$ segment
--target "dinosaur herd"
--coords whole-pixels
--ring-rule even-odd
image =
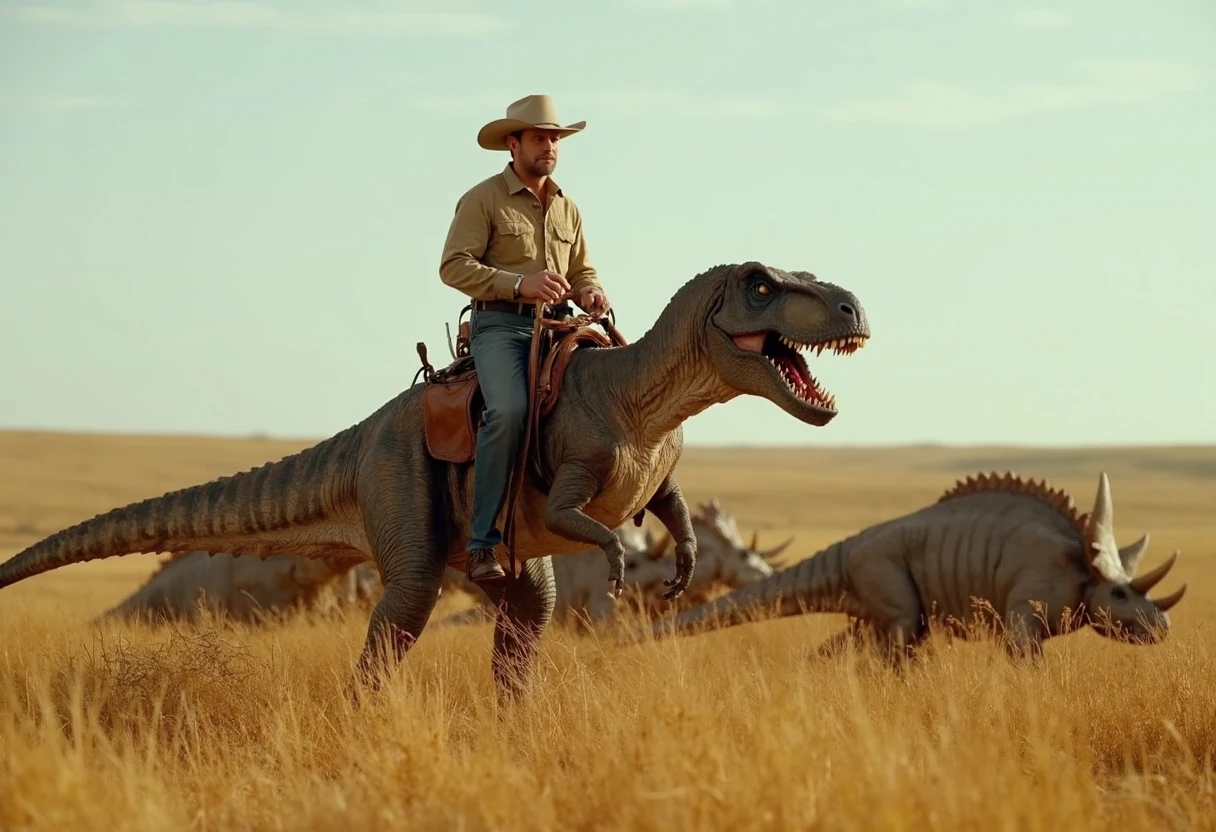
[[[196,551],[173,554],[135,591],[96,620],[122,620],[154,624],[166,621],[197,621],[204,612],[233,621],[264,623],[298,611],[348,610],[376,601],[384,588],[371,564],[337,563],[291,555],[276,555],[262,559]],[[683,608],[708,600],[715,592],[738,588],[774,575],[772,561],[788,548],[793,538],[767,549],[760,549],[756,532],[748,543],[742,539],[737,523],[716,498],[699,505],[692,517],[698,552],[697,569],[680,601]],[[554,561],[556,593],[553,619],[591,629],[612,622],[621,605],[606,591],[608,568],[601,551],[590,547]],[[669,537],[627,522],[616,529],[625,550],[625,590],[633,604],[652,614],[665,608],[663,583],[675,565]],[[492,619],[494,611],[483,594],[461,572],[448,568],[442,589],[462,591],[473,598],[477,606],[436,623],[464,623]]]
[[[716,502],[692,512],[674,472],[683,447],[683,422],[708,408],[746,394],[765,399],[805,426],[824,427],[838,416],[835,398],[811,372],[806,359],[855,352],[871,335],[866,313],[855,294],[810,274],[751,262],[713,267],[680,286],[650,329],[632,344],[573,337],[534,429],[532,456],[513,499],[512,569],[507,580],[476,587],[495,623],[491,665],[500,690],[515,691],[534,663],[537,643],[556,615],[603,623],[626,582],[661,616],[679,598],[675,619],[659,617],[648,634],[661,637],[740,623],[765,604],[782,615],[819,611],[845,613],[852,623],[824,646],[827,651],[866,635],[886,658],[896,660],[918,647],[936,619],[966,637],[960,623],[983,608],[1011,652],[1036,656],[1044,639],[1088,625],[1105,635],[1131,642],[1153,642],[1169,631],[1168,610],[1181,599],[1185,587],[1162,599],[1147,598],[1175,558],[1136,578],[1148,536],[1121,548],[1115,540],[1110,484],[1103,473],[1090,512],[1080,513],[1070,496],[1044,482],[986,473],[959,481],[920,510],[872,526],[778,572],[763,554],[728,530],[715,550]],[[473,460],[435,455],[438,432],[453,425],[435,419],[441,372],[410,386],[358,423],[300,452],[263,466],[123,506],[52,534],[0,564],[0,588],[65,565],[133,553],[171,553],[169,564],[110,614],[123,615],[150,607],[187,608],[202,586],[219,586],[233,615],[319,596],[339,578],[339,596],[375,596],[357,674],[374,685],[383,662],[401,660],[425,630],[443,587],[460,583],[468,532]],[[475,373],[461,373],[460,403],[458,431],[476,424]],[[663,526],[660,540],[641,527],[647,511]],[[719,566],[732,558],[751,565],[731,578]],[[578,575],[598,574],[599,592]],[[237,600],[241,585],[259,587]],[[711,599],[721,585],[733,591]]]
[[[903,612],[903,625],[884,629],[889,640],[877,642],[884,653],[907,652],[926,637],[932,620],[952,636],[966,639],[978,623],[1006,629],[1005,648],[1014,653],[1037,655],[1044,639],[1091,625],[1100,633],[1131,642],[1154,642],[1168,631],[1167,611],[1181,599],[1186,586],[1159,600],[1145,597],[1173,565],[1174,558],[1139,578],[1134,575],[1147,546],[1147,536],[1123,548],[1115,543],[1109,479],[1102,474],[1092,512],[1082,516],[1065,491],[1010,475],[989,474],[962,480],[926,508],[871,526],[779,571],[771,564],[794,540],[761,551],[756,533],[745,544],[734,519],[715,498],[699,505],[693,517],[699,568],[669,621],[663,581],[674,564],[669,537],[626,523],[616,529],[625,549],[625,587],[641,612],[655,620],[651,635],[689,634],[738,625],[767,610],[783,616],[813,612],[845,613],[850,626],[820,646],[828,654],[850,641],[860,645],[883,605]],[[265,621],[283,613],[331,604],[346,609],[375,600],[382,589],[376,572],[366,564],[338,566],[290,555],[246,559],[200,552],[173,554],[137,591],[100,617],[149,622],[194,619],[203,610],[237,620]],[[612,623],[620,606],[604,589],[609,570],[599,550],[590,548],[559,558],[554,565],[556,596],[553,619],[593,629]],[[437,622],[441,625],[492,620],[494,612],[478,589],[461,573],[449,568],[443,588],[463,591],[481,603]]]

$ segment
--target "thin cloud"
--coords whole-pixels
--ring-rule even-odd
[[[743,119],[754,120],[774,118],[789,112],[789,107],[779,102],[756,98],[706,97],[683,91],[660,89],[624,89],[554,93],[562,119],[572,122],[583,119],[621,118],[688,119]],[[451,114],[477,113],[486,120],[501,117],[513,95],[496,95],[484,92],[443,94],[432,90],[419,92],[398,91],[392,96],[397,105],[414,110]],[[352,92],[343,96],[345,100],[366,104],[381,99],[380,95],[364,91],[360,93]]]
[[[948,5],[948,0],[887,0],[889,4],[896,6],[917,10],[944,10]]]
[[[848,124],[881,124],[933,129],[961,129],[994,124],[1060,112],[1141,104],[1195,89],[1199,85],[1196,76],[1182,65],[1170,61],[1129,60],[1081,63],[1076,66],[1083,79],[1072,83],[1022,84],[997,91],[987,91],[972,87],[931,82],[915,82],[903,85],[898,93],[886,98],[848,102],[821,110],[821,115],[829,121]]]
[[[738,4],[733,0],[630,0],[630,5],[635,8],[651,10],[699,10],[733,8]]]
[[[763,119],[776,117],[788,111],[780,102],[757,98],[707,97],[670,89],[642,89],[638,90],[618,90],[587,94],[578,96],[596,110],[606,110],[616,115],[634,118],[661,118],[680,117],[698,119]]]
[[[14,94],[0,92],[0,109],[49,110],[49,111],[114,109],[130,103],[124,99],[100,96],[48,93],[22,93]]]
[[[628,6],[638,10],[649,12],[699,12],[735,10],[753,12],[764,7],[769,7],[774,4],[774,0],[747,0],[743,2],[739,0],[628,0]]]
[[[0,17],[31,24],[127,28],[146,27],[260,29],[315,33],[452,36],[476,36],[502,31],[506,24],[500,17],[476,12],[416,10],[402,11],[381,8],[340,7],[335,12],[295,7],[282,8],[261,2],[176,2],[172,0],[123,0],[119,2],[93,2],[71,7],[25,4],[0,9]]]
[[[1065,27],[1071,23],[1071,19],[1069,15],[1059,10],[1041,7],[1025,7],[1015,11],[1013,18],[1015,25],[1025,28],[1049,29]]]
[[[33,106],[51,110],[112,109],[122,106],[124,102],[120,99],[92,96],[68,95],[52,95],[40,97],[32,102]]]

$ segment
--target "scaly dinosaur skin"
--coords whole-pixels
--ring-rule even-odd
[[[491,662],[497,682],[514,691],[553,612],[554,588],[551,557],[598,545],[609,558],[616,591],[623,577],[623,549],[612,529],[645,509],[655,515],[676,540],[677,570],[668,597],[678,597],[693,576],[695,539],[687,506],[673,472],[682,450],[682,423],[711,406],[747,394],[764,397],[805,425],[825,426],[837,415],[834,400],[808,372],[801,348],[851,353],[870,336],[863,308],[853,293],[803,272],[787,272],[753,262],[715,267],[687,281],[670,300],[651,329],[633,343],[619,347],[578,349],[570,360],[556,406],[540,426],[538,451],[550,485],[547,495],[531,478],[523,484],[517,509],[516,552],[522,574],[487,588],[499,610]],[[454,465],[429,458],[422,425],[423,384],[413,385],[357,424],[308,449],[255,469],[118,508],[49,536],[0,565],[0,588],[68,564],[133,553],[198,550],[246,555],[284,554],[375,562],[385,589],[372,613],[358,670],[368,682],[386,646],[398,661],[421,634],[435,604],[446,567],[463,569],[470,517],[473,463]]]
[[[760,551],[758,534],[753,533],[750,543],[744,543],[735,519],[723,510],[716,498],[700,506],[692,519],[697,542],[697,570],[683,595],[675,602],[679,608],[687,608],[708,601],[712,592],[721,588],[736,589],[768,578],[775,572],[768,561],[783,552],[792,543],[792,538],[770,549]],[[648,554],[634,556],[627,565],[627,581],[639,591],[648,616],[658,616],[663,593],[662,588],[664,576],[670,573],[674,556],[666,552],[667,541],[663,540],[661,547],[652,548]]]
[[[134,593],[100,616],[97,620],[122,619],[194,621],[201,605],[214,614],[221,614],[238,621],[251,622],[290,608],[312,606],[325,590],[351,569],[354,563],[334,564],[324,559],[304,558],[292,555],[277,555],[265,558],[235,557],[230,554],[195,551],[174,554]]]
[[[1145,597],[1174,564],[1177,552],[1161,566],[1140,578],[1133,578],[1149,537],[1119,549],[1113,533],[1113,508],[1107,475],[1101,474],[1093,513],[1079,516],[1069,496],[1041,482],[1025,481],[1010,474],[969,477],[945,493],[936,504],[870,527],[767,579],[653,625],[653,635],[682,634],[737,625],[748,621],[748,607],[775,605],[779,617],[814,612],[846,613],[854,621],[849,629],[825,641],[820,652],[832,652],[870,629],[888,660],[900,659],[927,636],[930,620],[941,620],[947,633],[967,639],[966,622],[974,613],[973,598],[991,604],[986,624],[1003,626],[1005,647],[1013,654],[1039,657],[1043,640],[1090,625],[1100,634],[1131,643],[1153,643],[1164,637],[1170,626],[1167,611],[1183,597],[1186,587],[1155,601]]]
[[[675,603],[688,606],[707,600],[710,592],[722,587],[732,589],[766,578],[774,573],[768,559],[781,554],[792,539],[766,551],[758,550],[758,536],[754,534],[750,545],[742,540],[736,522],[715,499],[708,504],[702,504],[692,518],[697,550],[697,569],[685,592]],[[604,590],[608,569],[599,549],[588,549],[558,558],[553,564],[556,590],[553,620],[571,620],[594,627],[608,623],[619,610],[618,602]],[[657,538],[627,522],[616,530],[625,548],[625,587],[635,592],[647,614],[654,615],[662,602],[665,580],[675,565],[674,555],[669,551],[671,539],[667,534]],[[437,622],[442,625],[483,621],[492,610],[486,602]],[[466,578],[450,571],[455,584],[481,599],[485,597]]]
[[[562,621],[586,615],[597,621],[612,615],[617,602],[605,587],[609,569],[599,548],[588,548],[556,558],[552,564],[554,576],[554,605],[550,621]],[[668,534],[659,540],[647,529],[638,527],[630,520],[615,529],[624,549],[626,589],[631,587],[629,577],[632,565],[657,553],[660,557],[670,541]],[[478,605],[435,622],[437,626],[477,623],[494,617],[496,611],[483,589],[471,581],[462,573],[449,568],[445,574],[444,589],[457,588],[473,596]],[[701,563],[700,542],[698,538],[698,563]]]

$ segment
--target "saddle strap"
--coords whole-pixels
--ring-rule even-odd
[[[516,513],[519,495],[521,491],[535,427],[534,413],[536,408],[537,382],[540,368],[539,354],[542,337],[542,316],[544,301],[537,300],[536,304],[527,370],[528,399],[527,408],[528,417],[525,427],[524,437],[517,455],[508,481],[509,485],[503,521],[503,541],[508,551],[510,579],[518,579],[519,572],[515,552]]]
[[[510,476],[503,525],[503,540],[508,552],[511,580],[517,579],[519,572],[515,552],[516,517],[518,501],[532,452],[532,444],[537,438],[541,416],[549,413],[555,404],[562,377],[574,352],[581,343],[590,342],[602,347],[623,346],[627,343],[612,321],[613,315],[596,320],[587,315],[571,316],[560,320],[544,317],[545,302],[537,299],[528,363],[528,414],[524,436]],[[555,332],[569,333],[562,337],[556,346],[548,348],[542,367],[541,344],[553,340]],[[597,321],[606,330],[606,336],[591,328]]]
[[[563,375],[576,350],[583,344],[591,343],[599,347],[608,347],[612,344],[608,337],[589,328],[584,328],[564,337],[549,353],[541,369],[537,387],[539,415],[544,416],[551,412],[556,403]]]

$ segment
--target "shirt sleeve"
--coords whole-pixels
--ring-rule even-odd
[[[485,265],[480,261],[487,249],[492,226],[489,201],[484,194],[474,190],[463,195],[458,201],[445,243],[439,269],[440,277],[444,283],[475,299],[488,299],[493,298],[511,300],[514,295],[514,283],[519,274]]]
[[[575,207],[575,218],[574,239],[570,252],[570,258],[568,271],[566,275],[571,287],[571,292],[576,295],[586,288],[593,288],[603,292],[603,288],[599,281],[597,272],[589,257],[585,238],[581,213]]]

